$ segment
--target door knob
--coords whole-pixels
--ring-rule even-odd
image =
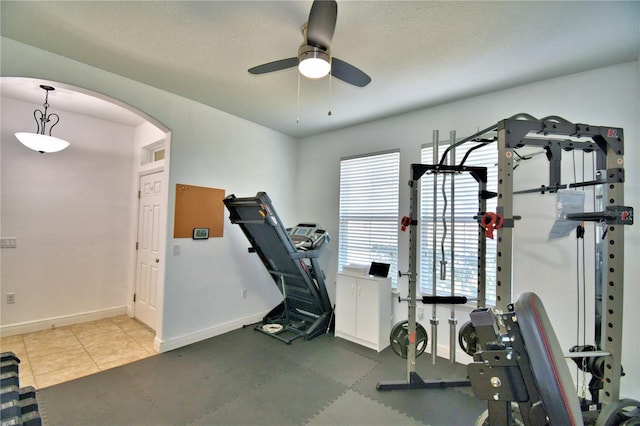
[[[159,263],[160,259],[159,261],[159,258],[156,258],[155,261],[157,263]]]

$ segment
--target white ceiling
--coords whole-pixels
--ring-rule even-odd
[[[361,89],[334,79],[309,80],[302,78],[298,96],[298,74],[295,68],[262,75],[250,75],[246,69],[271,61],[295,56],[302,39],[300,29],[308,17],[312,1],[0,1],[2,35],[206,104],[298,138],[492,91],[638,59],[640,50],[640,1],[586,1],[338,1],[338,16],[331,54],[369,73],[373,82]],[[8,84],[3,78],[3,95]]]

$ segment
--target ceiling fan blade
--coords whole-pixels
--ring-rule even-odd
[[[248,72],[252,74],[262,74],[281,70],[297,66],[298,64],[298,57],[293,57],[263,64],[249,69]]]
[[[333,57],[331,71],[332,76],[337,78],[347,83],[360,87],[364,87],[371,82],[371,78],[365,73],[359,69],[337,58]]]
[[[315,0],[312,5],[307,26],[307,44],[327,50],[330,46],[336,24],[337,16],[337,3],[333,0]]]

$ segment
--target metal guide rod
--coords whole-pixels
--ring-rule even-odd
[[[482,308],[486,307],[486,258],[487,251],[486,246],[487,240],[486,235],[482,227],[478,226],[478,231],[478,276],[477,293],[477,307]],[[487,180],[479,182],[479,207],[479,212],[486,212],[486,208],[487,202],[485,197],[480,194],[487,194]]]
[[[602,281],[604,268],[603,261],[604,251],[604,241],[602,237],[602,232],[598,230],[598,225],[594,225],[594,249],[595,263],[594,267],[595,271],[594,290],[594,341],[597,347],[601,349],[602,337],[602,333],[601,329],[602,323],[602,299],[603,295],[602,291],[603,285]],[[604,210],[604,190],[602,185],[594,188],[594,209],[598,211]]]
[[[450,184],[450,293],[452,297],[455,296],[455,175],[452,174]],[[450,314],[449,323],[450,327],[449,334],[449,358],[451,365],[456,363],[457,329],[456,304],[450,304]],[[452,147],[449,157],[449,164],[456,165],[456,149]],[[450,131],[450,146],[455,144],[456,138],[456,130]]]
[[[433,244],[432,261],[433,259],[432,272],[432,295],[437,296],[437,249],[437,192],[438,174],[434,172],[433,177],[433,233],[432,238]],[[439,321],[437,317],[437,306],[435,303],[432,307],[432,316],[430,320],[431,328],[431,350],[432,364],[435,365],[437,358],[437,328]],[[439,131],[434,129],[433,134],[432,157],[434,161],[438,158],[439,152]]]
[[[612,354],[606,351],[585,351],[583,352],[566,352],[562,354],[566,358],[587,358],[607,356],[611,355]]]

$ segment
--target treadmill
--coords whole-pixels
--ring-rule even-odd
[[[265,192],[258,192],[255,197],[239,198],[232,194],[226,197],[223,201],[230,214],[231,223],[239,225],[251,245],[248,252],[257,253],[283,297],[283,301],[269,312],[255,329],[289,344],[294,340],[301,337],[309,340],[327,332],[331,323],[333,312],[325,285],[324,274],[319,265],[318,259],[330,237],[327,231],[315,224],[302,223],[292,228],[285,228],[277,214],[269,197]]]

